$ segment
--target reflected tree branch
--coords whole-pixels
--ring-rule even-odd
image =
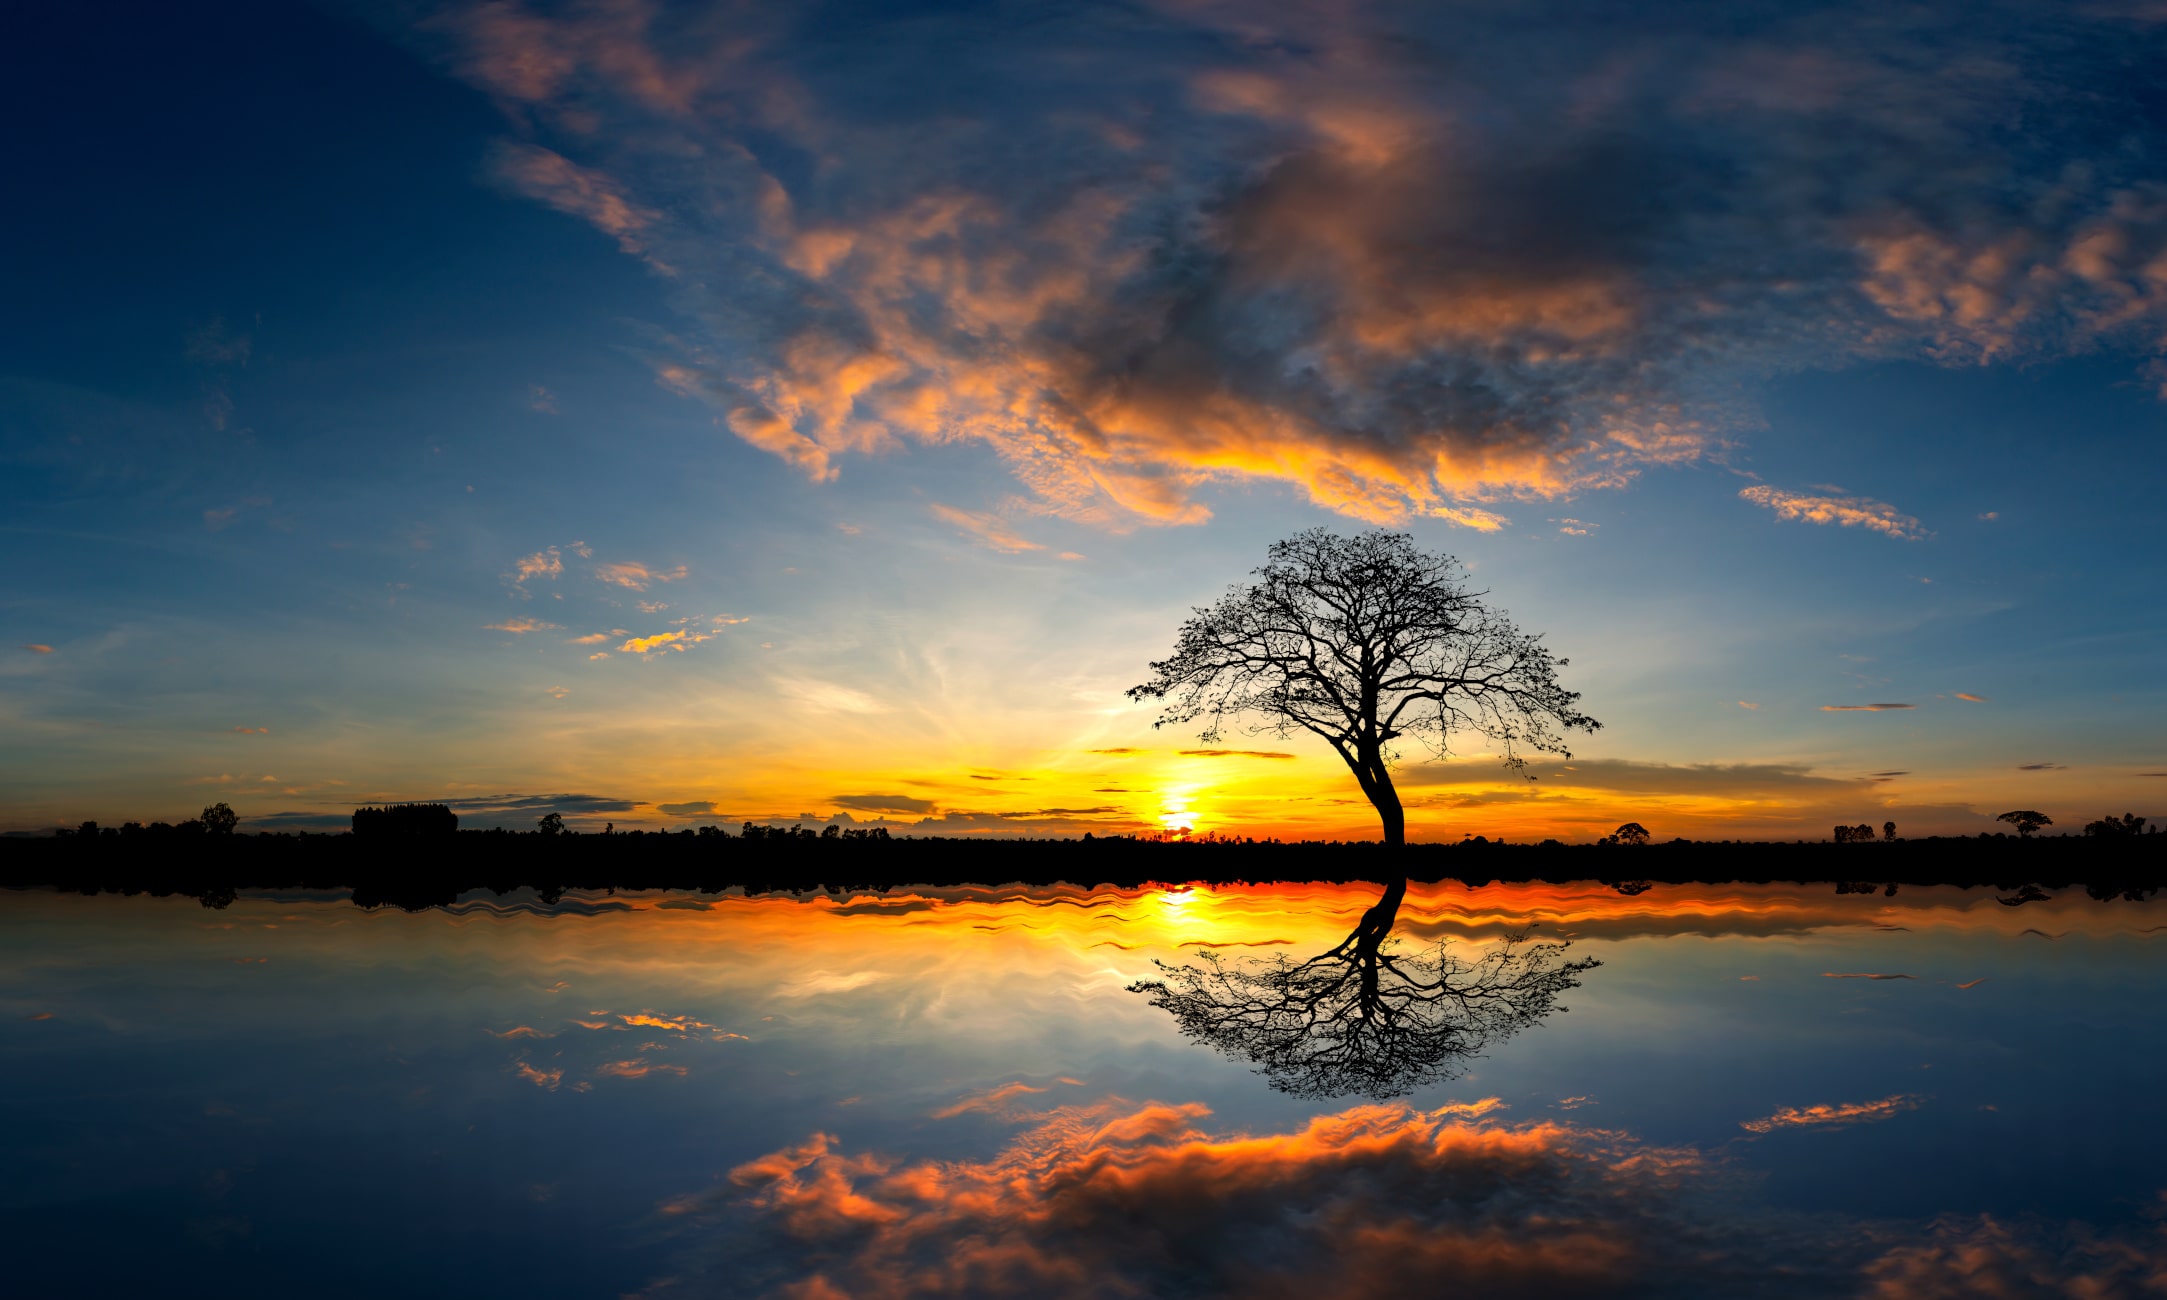
[[[1405,878],[1392,882],[1342,943],[1302,962],[1283,956],[1227,960],[1207,951],[1196,966],[1156,962],[1161,975],[1129,986],[1174,1016],[1179,1032],[1234,1057],[1248,1060],[1279,1091],[1310,1099],[1362,1094],[1375,1100],[1402,1096],[1425,1084],[1457,1078],[1484,1049],[1560,1010],[1556,999],[1601,962],[1591,958],[1564,960],[1565,942],[1530,943],[1524,930],[1467,961],[1452,953],[1447,942],[1409,952],[1400,950],[1390,936],[1406,887]]]

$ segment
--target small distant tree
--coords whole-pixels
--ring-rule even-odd
[[[1638,822],[1629,822],[1620,826],[1613,834],[1617,843],[1622,845],[1643,846],[1648,843],[1651,834]]]
[[[537,822],[537,831],[541,834],[547,836],[556,836],[564,833],[565,829],[563,817],[559,812],[552,811],[539,818]]]
[[[1893,841],[1897,838],[1896,834],[1897,826],[1893,821],[1888,821],[1883,824],[1882,832],[1884,841]]]
[[[2033,810],[2017,810],[2000,814],[1996,820],[2014,825],[2020,836],[2027,839],[2040,829],[2053,824],[2052,819],[2044,814]]]
[[[229,835],[233,833],[238,821],[238,816],[225,802],[221,801],[202,810],[200,819],[206,833],[217,835]]]
[[[2083,833],[2088,837],[2114,838],[2143,835],[2147,825],[2146,819],[2126,813],[2121,818],[2110,816],[2086,824]]]
[[[1232,588],[1213,606],[1196,608],[1179,629],[1173,654],[1150,665],[1151,679],[1128,690],[1130,699],[1165,701],[1154,727],[1202,722],[1200,737],[1213,743],[1229,720],[1245,714],[1260,719],[1250,730],[1284,736],[1302,730],[1326,741],[1349,768],[1379,816],[1386,844],[1404,844],[1406,817],[1390,773],[1399,740],[1414,736],[1441,757],[1456,732],[1480,734],[1516,770],[1525,766],[1524,751],[1570,756],[1559,733],[1601,725],[1575,708],[1579,695],[1562,687],[1556,672],[1567,665],[1469,586],[1458,560],[1418,549],[1410,536],[1379,529],[1345,537],[1317,527],[1273,544],[1253,583]]]

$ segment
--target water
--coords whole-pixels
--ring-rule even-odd
[[[2159,905],[2065,894],[2012,907],[1982,888],[1837,896],[1829,886],[1660,886],[1633,897],[1599,886],[1412,885],[1396,918],[1396,950],[1481,954],[1522,929],[1599,960],[1551,1013],[1399,1098],[1289,1095],[1240,1058],[1178,1033],[1173,1016],[1127,988],[1167,963],[1311,956],[1343,941],[1381,892],[1362,884],[1140,891],[942,888],[874,896],[472,895],[450,910],[364,910],[332,895],[246,896],[216,911],[188,899],[0,893],[0,1235],[17,1295],[1351,1295],[1468,1289],[1500,1294],[2149,1294],[2167,1283],[2163,934]]]

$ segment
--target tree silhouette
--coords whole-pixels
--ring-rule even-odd
[[[1614,839],[1621,845],[1643,846],[1649,842],[1650,833],[1637,822],[1629,822],[1620,826],[1613,834]]]
[[[1456,957],[1445,942],[1410,953],[1399,952],[1389,936],[1407,885],[1404,877],[1392,883],[1340,945],[1298,964],[1283,956],[1226,960],[1207,950],[1198,966],[1157,963],[1161,977],[1129,986],[1174,1016],[1180,1033],[1254,1064],[1273,1089],[1308,1099],[1360,1094],[1380,1100],[1404,1095],[1425,1084],[1456,1078],[1487,1047],[1559,1010],[1555,1000],[1599,960],[1563,961],[1564,942],[1530,944],[1522,931],[1470,961]]]
[[[2052,819],[2040,812],[2029,810],[2019,810],[2002,813],[1996,820],[2014,825],[2022,838],[2029,838],[2039,829],[2053,824]]]
[[[238,820],[237,814],[225,802],[221,801],[203,809],[200,819],[205,831],[210,834],[229,835],[233,833]]]
[[[1376,529],[1345,538],[1318,527],[1273,544],[1253,584],[1233,588],[1211,608],[1197,608],[1179,630],[1173,655],[1150,665],[1152,679],[1127,691],[1132,700],[1167,700],[1155,727],[1203,720],[1201,739],[1215,743],[1229,717],[1259,715],[1250,733],[1307,731],[1329,742],[1380,816],[1386,844],[1404,844],[1404,811],[1389,772],[1397,739],[1414,735],[1443,757],[1454,733],[1480,733],[1501,750],[1508,769],[1525,767],[1522,749],[1570,757],[1558,730],[1601,725],[1574,709],[1579,695],[1560,686],[1555,670],[1567,665],[1469,588],[1455,558],[1420,551],[1409,536]]]
[[[565,833],[564,821],[561,813],[552,811],[539,818],[537,822],[537,831],[546,836],[555,836]]]
[[[1897,838],[1896,833],[1896,824],[1891,820],[1884,823],[1882,830],[1884,840],[1889,841],[1893,841]]]
[[[2148,820],[2135,814],[2126,813],[2118,819],[2111,814],[2085,825],[2083,833],[2089,837],[2115,838],[2144,835]]]

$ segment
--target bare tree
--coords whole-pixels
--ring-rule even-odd
[[[1273,544],[1253,584],[1232,588],[1214,607],[1200,608],[1181,626],[1172,656],[1150,665],[1153,679],[1128,690],[1131,699],[1167,701],[1155,726],[1203,721],[1202,740],[1216,742],[1230,717],[1256,715],[1250,733],[1307,731],[1326,740],[1349,767],[1381,818],[1386,844],[1404,844],[1404,811],[1389,772],[1398,739],[1415,736],[1442,758],[1456,732],[1479,733],[1502,751],[1508,769],[1524,768],[1523,750],[1570,757],[1558,731],[1601,726],[1575,709],[1579,695],[1560,686],[1556,670],[1568,664],[1484,602],[1489,593],[1470,589],[1456,559],[1419,550],[1409,536],[1378,529],[1344,538],[1318,527]]]
[[[1200,966],[1159,964],[1161,977],[1129,986],[1172,1014],[1180,1032],[1225,1053],[1251,1061],[1274,1089],[1309,1099],[1357,1094],[1379,1099],[1401,1096],[1422,1085],[1458,1077],[1486,1046],[1534,1024],[1556,1009],[1557,996],[1579,984],[1578,975],[1600,964],[1596,959],[1562,960],[1565,943],[1527,944],[1525,933],[1512,936],[1471,961],[1458,959],[1443,942],[1411,953],[1398,952],[1388,938],[1407,884],[1403,878],[1391,884],[1340,945],[1298,964],[1286,958],[1225,960],[1207,950]]]

